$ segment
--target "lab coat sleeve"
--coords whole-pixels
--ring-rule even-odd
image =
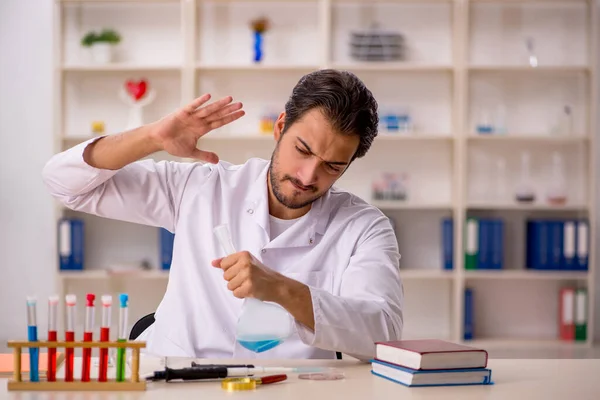
[[[107,218],[153,226],[162,227],[174,233],[178,214],[179,206],[186,184],[192,173],[203,178],[210,174],[211,167],[197,163],[183,163],[145,159],[130,164],[118,170],[99,169],[90,165],[83,160],[83,153],[86,147],[98,138],[94,138],[55,155],[48,161],[43,170],[43,179],[52,196],[58,199],[67,208]]]
[[[375,354],[375,341],[400,340],[403,326],[403,288],[399,273],[399,256],[396,237],[387,217],[383,216],[373,223],[363,239],[357,246],[348,266],[343,275],[339,296],[322,289],[310,287],[315,324],[314,332],[297,321],[296,325],[300,339],[307,345],[344,353],[364,361],[372,359]]]

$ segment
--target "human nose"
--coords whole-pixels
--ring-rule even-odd
[[[308,160],[303,163],[302,167],[298,170],[298,178],[304,186],[309,186],[315,184],[317,179],[317,174],[319,163],[317,160]]]

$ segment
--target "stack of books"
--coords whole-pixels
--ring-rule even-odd
[[[483,385],[492,384],[492,371],[487,368],[488,354],[485,350],[435,339],[428,339],[424,340],[412,340],[381,342],[376,343],[376,358],[371,360],[372,374],[410,387],[419,386]]]

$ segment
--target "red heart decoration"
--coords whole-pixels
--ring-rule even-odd
[[[147,84],[146,80],[143,79],[137,82],[130,80],[126,81],[126,88],[128,92],[136,101],[143,97],[146,93],[147,88]]]

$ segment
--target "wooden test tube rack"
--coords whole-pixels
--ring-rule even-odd
[[[6,388],[10,391],[142,391],[146,390],[146,383],[144,380],[140,381],[139,376],[140,349],[146,347],[146,342],[103,342],[93,341],[89,342],[77,341],[70,342],[60,341],[53,342],[43,341],[34,342],[24,341],[8,341],[8,347],[13,348],[14,358],[14,368],[13,377],[8,383]],[[98,348],[119,348],[132,349],[131,379],[120,382],[110,379],[105,382],[94,380],[87,382],[75,380],[67,382],[62,379],[58,379],[55,381],[47,381],[40,378],[39,382],[32,382],[27,380],[23,380],[21,376],[21,354],[23,348]]]

